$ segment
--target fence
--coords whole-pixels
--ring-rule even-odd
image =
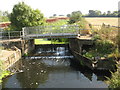
[[[0,38],[1,40],[8,39],[15,39],[23,37],[22,36],[22,31],[5,31],[1,30],[0,33]]]

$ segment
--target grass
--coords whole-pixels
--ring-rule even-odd
[[[67,44],[69,43],[65,41],[61,41],[61,42],[57,40],[53,40],[41,39],[35,39],[34,43],[37,45],[44,44]]]
[[[6,71],[1,71],[0,74],[0,85],[2,83],[2,79],[8,76],[14,74],[9,71],[5,70]]]
[[[2,83],[2,79],[12,74],[14,73],[11,73],[11,72],[4,69],[3,61],[1,59],[0,61],[0,85]]]
[[[106,41],[102,40],[96,40],[95,45],[94,47],[90,48],[90,50],[82,55],[89,58],[90,58],[98,56],[101,57],[105,57],[112,53],[114,50],[115,49],[113,43],[109,42],[111,41],[104,40]]]
[[[35,41],[34,41],[36,45],[43,44],[51,44],[52,42],[45,39],[35,39]]]
[[[107,78],[109,80],[105,81],[108,85],[109,83],[109,88],[112,88],[109,90],[120,90],[120,70],[119,69],[120,65],[118,63],[117,66],[118,67],[117,71],[113,73],[114,72],[111,72],[112,76],[112,78],[107,77]]]

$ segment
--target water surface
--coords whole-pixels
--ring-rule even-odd
[[[100,72],[101,73],[91,71],[90,69],[80,66],[75,62],[75,58],[71,58],[72,55],[70,53],[67,46],[50,46],[52,47],[46,46],[39,46],[31,56],[33,57],[36,56],[40,58],[35,59],[31,59],[30,57],[26,59],[23,59],[16,63],[16,65],[11,69],[14,71],[19,72],[3,80],[3,88],[107,88],[108,86],[104,81],[107,74]],[[63,57],[63,58],[48,58],[52,56],[55,57]],[[65,57],[63,56],[68,56],[67,58],[64,58]],[[70,58],[68,58],[69,57],[70,55]]]

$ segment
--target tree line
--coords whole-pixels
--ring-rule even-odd
[[[103,12],[103,13],[99,10],[89,10],[88,14],[82,15],[84,17],[119,17],[120,15],[120,9],[119,11],[115,11],[111,12],[112,11]],[[67,14],[67,17],[72,17],[70,15],[72,14]],[[77,12],[77,13],[80,12],[81,14],[81,11],[75,11],[72,13]]]
[[[120,16],[120,11],[115,11],[111,12],[111,11],[104,12],[102,13],[101,11],[97,10],[89,10],[89,13],[83,16],[86,17],[116,17]]]

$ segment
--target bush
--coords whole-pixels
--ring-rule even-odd
[[[111,72],[112,76],[113,77],[109,78],[107,77],[108,80],[106,81],[108,85],[109,83],[109,88],[111,88],[115,90],[119,90],[120,88],[120,65],[119,64],[117,65],[118,69],[115,73]]]
[[[83,55],[89,58],[95,57],[98,56],[102,57],[107,56],[112,53],[115,49],[113,43],[108,40],[98,40],[95,42],[95,46],[91,48],[90,49],[87,53],[86,53]]]

